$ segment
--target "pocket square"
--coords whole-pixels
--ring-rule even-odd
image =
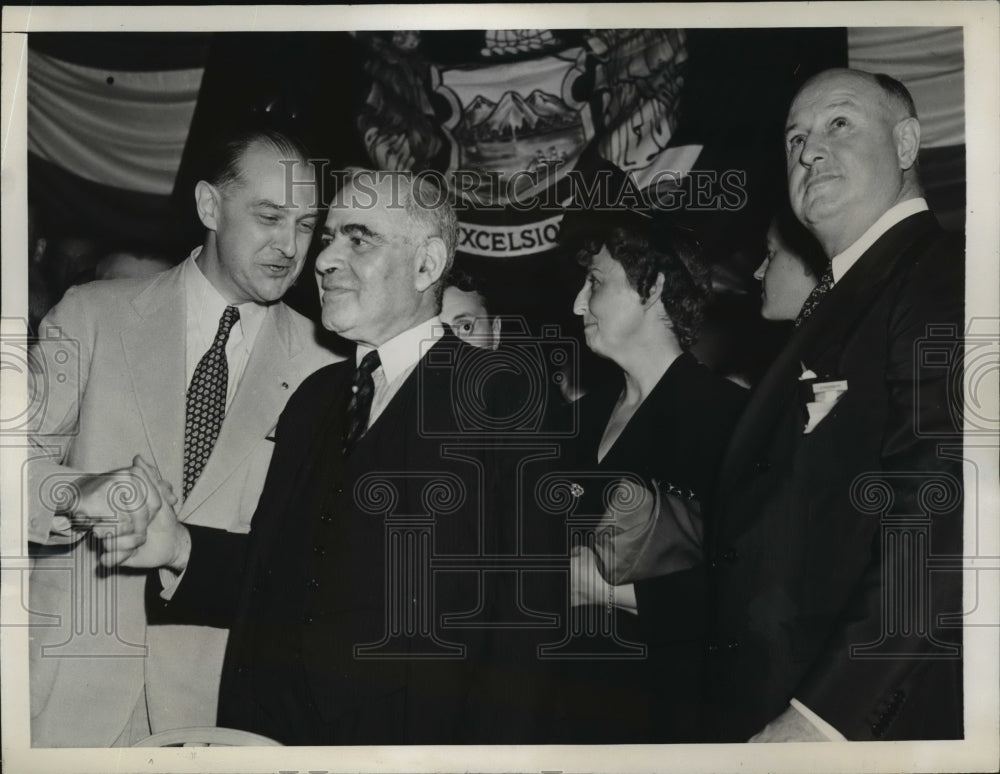
[[[814,382],[811,386],[813,400],[806,403],[808,419],[803,432],[805,434],[810,434],[830,412],[848,390],[847,380],[833,380],[824,382]]]

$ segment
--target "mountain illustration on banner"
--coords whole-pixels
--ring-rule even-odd
[[[476,188],[467,187],[460,193],[482,201],[495,201],[504,205],[512,197],[524,202],[546,190],[573,168],[581,153],[593,136],[589,106],[586,101],[573,99],[573,85],[584,75],[585,53],[580,49],[570,49],[557,56],[544,56],[528,61],[476,67],[438,70],[435,92],[451,105],[452,119],[441,124],[443,131],[452,141],[451,169],[465,170],[482,175]]]
[[[496,104],[480,94],[466,108],[466,112],[455,131],[455,136],[462,141],[484,142],[500,140],[514,140],[579,125],[579,114],[565,105],[560,98],[537,89],[526,98],[514,91],[507,91]]]
[[[553,248],[561,204],[571,198],[573,188],[595,156],[620,168],[640,191],[658,182],[660,174],[671,184],[690,170],[701,149],[699,145],[673,145],[687,54],[683,29],[621,30],[590,30],[565,43],[556,35],[535,31],[485,31],[482,58],[436,61],[433,49],[412,36],[390,40],[377,35],[363,35],[371,53],[365,68],[372,81],[357,123],[371,161],[380,169],[432,170],[443,175],[460,206],[465,234],[461,250],[493,255],[529,254]]]

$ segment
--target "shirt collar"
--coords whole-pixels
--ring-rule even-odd
[[[444,327],[439,317],[435,316],[397,335],[377,348],[386,383],[390,383],[415,365],[431,346],[444,335]],[[356,364],[360,364],[363,357],[376,348],[359,344],[356,351]]]
[[[217,328],[225,308],[230,305],[206,277],[195,261],[202,251],[202,245],[194,249],[185,262],[183,270],[189,316],[194,315],[209,330],[213,331]],[[236,305],[240,312],[238,324],[244,342],[252,342],[260,328],[267,313],[267,306],[253,302],[247,302]]]
[[[838,282],[865,252],[885,233],[892,227],[904,219],[919,212],[928,210],[928,206],[924,198],[918,197],[901,202],[888,210],[857,240],[846,249],[831,259],[834,283]]]

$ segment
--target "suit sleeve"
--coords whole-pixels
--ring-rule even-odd
[[[96,324],[83,292],[74,286],[68,290],[61,302],[49,312],[41,323],[39,341],[30,347],[29,362],[28,399],[37,409],[31,421],[34,425],[28,435],[28,454],[25,499],[29,541],[38,544],[62,544],[75,542],[84,534],[71,532],[68,518],[56,514],[72,501],[72,487],[66,484],[86,473],[64,464],[79,429],[81,400],[86,391],[96,336]]]
[[[200,625],[228,628],[231,624],[239,599],[249,535],[201,526],[186,525],[191,534],[191,552],[187,566],[170,599],[165,601],[160,595],[162,586],[156,573],[150,574],[146,587],[146,600],[147,618],[150,624],[177,624]]]
[[[825,650],[796,691],[795,697],[850,739],[880,738],[899,705],[914,691],[923,692],[932,712],[961,712],[928,688],[928,667],[933,658],[939,675],[942,666],[955,668],[952,681],[961,684],[958,655],[951,656],[951,664],[939,663],[950,644],[958,648],[959,630],[938,629],[935,622],[943,614],[961,611],[961,572],[925,572],[915,580],[908,550],[893,550],[880,529],[874,537],[869,561]],[[886,377],[889,405],[881,445],[882,472],[893,496],[893,514],[930,514],[928,554],[960,556],[962,551],[962,462],[940,454],[941,447],[961,447],[961,370],[930,366],[921,360],[921,341],[935,325],[954,332],[954,349],[957,353],[964,323],[962,252],[937,250],[917,265],[900,289],[888,320],[889,328]],[[929,587],[926,610],[930,630],[885,640],[889,613],[884,600],[886,583],[903,590],[925,582]],[[882,642],[884,658],[869,658],[851,647]]]

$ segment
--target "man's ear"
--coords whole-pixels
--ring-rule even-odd
[[[202,180],[196,184],[195,193],[196,205],[199,219],[206,228],[215,232],[218,228],[218,222],[221,205],[221,194],[216,187],[206,181]]]
[[[447,264],[447,250],[443,241],[440,237],[429,237],[417,248],[415,259],[415,286],[418,291],[423,291],[431,287],[441,279]]]
[[[916,118],[909,117],[899,121],[894,127],[893,132],[900,168],[905,171],[911,168],[916,162],[920,144],[920,124]]]

